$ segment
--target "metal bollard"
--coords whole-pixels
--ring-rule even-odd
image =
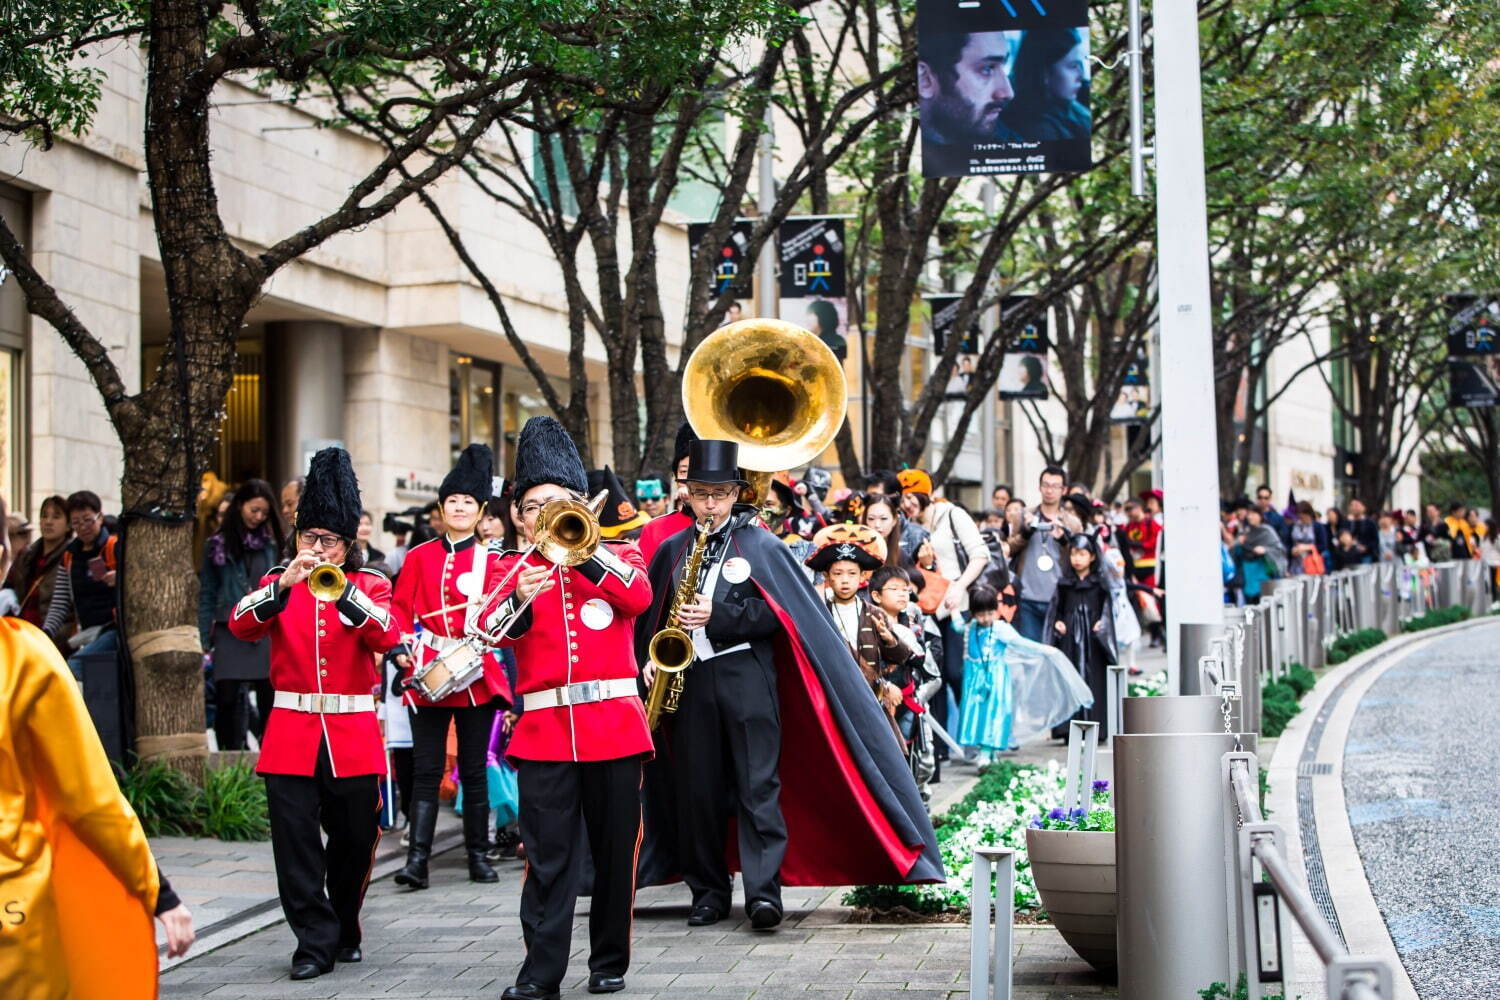
[[[1437,565],[1437,601],[1434,609],[1443,609],[1460,603],[1461,597],[1459,578],[1459,564],[1455,562],[1447,562]]]
[[[1209,982],[1229,982],[1227,953],[1228,907],[1224,849],[1226,833],[1220,778],[1220,758],[1235,749],[1236,736],[1220,732],[1153,734],[1125,733],[1117,740],[1115,756],[1116,792],[1119,982],[1120,1000],[1162,1000],[1192,997]]]
[[[1324,578],[1319,576],[1305,578],[1306,599],[1304,608],[1303,635],[1304,665],[1313,670],[1322,669],[1326,664],[1326,651],[1323,626],[1324,620],[1323,604],[1325,589]]]
[[[1223,626],[1215,624],[1183,624],[1179,630],[1180,654],[1180,661],[1184,666],[1180,676],[1180,694],[1185,696],[1207,693],[1199,687],[1196,665],[1201,657],[1208,654],[1212,648],[1211,644],[1223,635]]]
[[[1120,730],[1124,699],[1128,690],[1128,668],[1123,665],[1109,665],[1107,669],[1107,741],[1112,750],[1114,737]]]
[[[1015,851],[1005,847],[982,846],[975,848],[971,889],[971,948],[970,997],[976,1000],[1010,1000],[1012,994]]]

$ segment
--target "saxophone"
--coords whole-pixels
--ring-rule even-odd
[[[656,670],[646,701],[646,710],[649,727],[653,731],[658,727],[662,714],[676,713],[684,684],[684,672],[691,663],[695,654],[691,636],[677,625],[682,605],[694,597],[709,534],[710,520],[704,519],[698,523],[696,537],[684,568],[663,628],[652,636],[647,649],[648,659]]]

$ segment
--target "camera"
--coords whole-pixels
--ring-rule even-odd
[[[412,506],[398,512],[386,513],[382,521],[382,530],[388,534],[397,535],[410,535],[415,529],[415,524],[424,518],[425,508],[421,506]],[[401,517],[413,519],[409,521],[397,519]]]

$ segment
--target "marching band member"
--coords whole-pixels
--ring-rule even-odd
[[[653,885],[680,875],[692,891],[691,927],[716,923],[730,912],[732,881],[726,860],[730,814],[737,815],[738,849],[749,920],[755,929],[769,930],[782,920],[781,886],[881,884],[941,881],[944,876],[933,830],[897,740],[851,652],[788,546],[760,526],[756,508],[738,502],[744,479],[737,468],[737,445],[731,441],[703,440],[691,443],[685,476],[692,515],[711,524],[695,600],[679,610],[679,626],[692,635],[697,657],[685,673],[679,706],[658,731],[662,754],[647,769],[645,796],[649,818],[639,881]],[[666,620],[695,532],[682,532],[664,541],[650,564],[653,606],[637,630],[637,655],[651,681],[646,648]]]
[[[456,728],[459,772],[463,793],[463,822],[470,881],[494,883],[499,878],[486,859],[489,843],[487,753],[496,711],[510,702],[510,689],[497,658],[484,654],[482,673],[468,686],[434,702],[410,683],[414,670],[463,643],[478,614],[480,600],[500,580],[500,549],[478,539],[475,531],[493,490],[493,457],[489,446],[470,443],[439,487],[444,534],[409,549],[397,582],[392,608],[404,644],[391,654],[403,672],[413,743],[413,779],[407,864],[394,875],[395,883],[419,890],[429,887],[428,867],[438,808],[438,792],[446,759],[447,735],[451,724]]]
[[[292,959],[292,980],[310,979],[331,972],[335,961],[361,961],[359,915],[378,837],[379,777],[388,769],[371,691],[381,680],[376,658],[396,645],[399,637],[390,610],[390,583],[378,570],[362,569],[355,543],[361,510],[358,486],[347,451],[331,446],[314,455],[294,516],[296,557],[272,570],[235,606],[228,624],[233,635],[248,642],[271,637],[270,681],[276,689],[257,768],[266,784],[273,853],[282,907],[298,943]],[[308,578],[323,563],[341,568],[343,590],[331,598],[312,592]]]
[[[686,491],[686,476],[689,445],[698,438],[689,423],[684,422],[677,431],[672,463],[673,483],[671,489],[673,500],[671,512],[655,517],[642,529],[639,541],[639,548],[643,559],[649,565],[658,547],[667,539],[693,526],[695,522],[687,508]]]
[[[608,993],[623,989],[629,962],[636,859],[641,829],[640,785],[642,761],[653,753],[631,648],[634,619],[649,605],[651,594],[642,561],[634,544],[602,542],[589,559],[573,567],[551,565],[539,555],[528,555],[513,590],[483,621],[493,635],[523,602],[534,597],[532,605],[497,639],[516,648],[518,692],[524,709],[515,725],[507,753],[518,773],[521,837],[528,857],[520,913],[527,953],[516,983],[503,993],[504,1000],[555,999],[568,965],[579,872],[591,857],[594,870],[590,920],[589,992]],[[574,443],[552,417],[534,417],[524,426],[517,447],[514,500],[527,544],[535,540],[539,514],[549,501],[579,498],[587,483]],[[576,833],[582,822],[590,849],[582,850]],[[507,570],[520,555],[506,556]]]

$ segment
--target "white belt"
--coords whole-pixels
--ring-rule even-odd
[[[416,643],[427,646],[438,652],[443,652],[452,647],[465,641],[465,636],[451,637],[438,634],[429,631],[425,631],[414,637]]]
[[[336,714],[347,714],[365,712],[373,712],[375,708],[373,696],[368,694],[324,694],[275,691],[272,707],[307,713]]]
[[[635,678],[615,679],[581,682],[536,692],[524,693],[523,706],[525,711],[584,704],[639,695]]]

